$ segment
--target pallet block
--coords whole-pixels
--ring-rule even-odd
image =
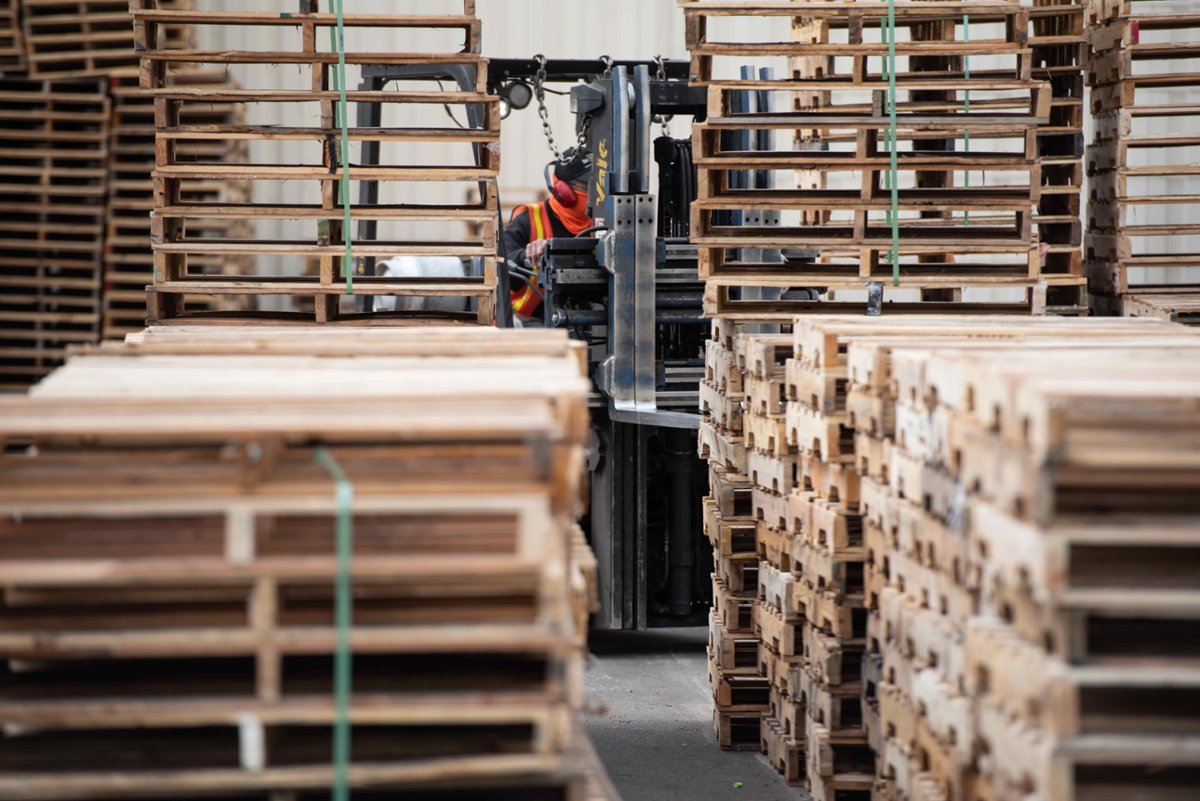
[[[790,620],[782,613],[763,601],[756,601],[754,609],[754,631],[757,636],[777,653],[783,656],[796,656],[802,654],[803,640],[803,621]]]
[[[711,610],[709,621],[709,637],[708,654],[711,665],[726,672],[735,672],[757,674],[759,639],[750,632],[737,632],[727,629],[715,610]]]
[[[803,743],[788,736],[779,720],[765,715],[761,720],[762,751],[766,754],[769,762],[783,777],[786,784],[794,786],[802,786],[805,780],[805,756]]]

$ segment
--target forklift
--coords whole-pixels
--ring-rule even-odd
[[[689,243],[690,209],[698,185],[689,139],[671,139],[667,126],[673,116],[706,119],[707,90],[688,85],[689,63],[658,58],[649,61],[559,60],[540,57],[490,60],[487,91],[500,97],[502,119],[537,102],[551,152],[559,156],[544,101],[548,84],[568,85],[576,145],[589,153],[594,166],[589,191],[589,213],[596,225],[582,237],[550,239],[536,279],[544,300],[544,326],[566,329],[571,337],[587,343],[592,384],[591,505],[583,526],[599,562],[601,610],[592,620],[594,629],[634,629],[705,624],[711,602],[712,557],[700,513],[708,485],[707,464],[698,457],[699,386],[704,374],[704,346],[710,327],[703,314],[704,282],[698,277],[697,248]],[[468,91],[476,84],[470,67],[433,65],[365,66],[362,89],[379,92],[392,80],[452,80]],[[497,326],[514,325],[509,293],[516,280],[502,259],[498,273]],[[377,127],[378,106],[360,105],[359,124]],[[468,111],[468,126],[482,125],[483,110]],[[374,239],[371,221],[362,221],[359,238]],[[657,194],[651,188],[651,158],[658,164]],[[366,150],[363,161],[374,164],[379,155]]]

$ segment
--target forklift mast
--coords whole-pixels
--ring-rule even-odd
[[[571,89],[571,106],[581,130],[585,129],[594,166],[589,193],[589,209],[597,227],[596,262],[608,273],[609,297],[607,322],[609,349],[596,377],[597,386],[608,399],[608,417],[616,422],[696,430],[700,415],[657,407],[658,357],[656,319],[658,234],[656,197],[650,192],[652,114],[649,67],[640,64],[631,71],[618,64],[607,77]]]
[[[493,59],[488,66],[488,89],[517,109],[527,106],[536,81],[571,85],[571,107],[595,165],[589,192],[590,212],[598,228],[586,237],[550,240],[538,275],[546,326],[566,328],[572,337],[589,343],[592,396],[592,505],[584,525],[599,561],[602,608],[592,622],[598,628],[644,629],[651,626],[703,624],[711,601],[711,560],[699,513],[707,485],[707,466],[697,456],[698,399],[708,327],[703,315],[703,284],[698,277],[696,251],[687,240],[688,209],[697,186],[688,140],[653,139],[654,120],[673,115],[706,117],[705,89],[688,85],[689,62],[664,60],[621,62],[609,60]],[[364,88],[380,90],[393,80],[451,80],[470,91],[477,76],[433,65],[390,65],[364,70]],[[502,262],[498,274],[498,326],[511,326],[508,273]],[[376,104],[361,104],[361,125],[379,125],[379,112]],[[658,162],[661,192],[652,192],[653,158]],[[362,239],[374,239],[373,221],[363,221]],[[378,161],[378,150],[363,151],[367,163]]]

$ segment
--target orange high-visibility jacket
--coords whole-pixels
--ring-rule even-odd
[[[531,223],[530,228],[529,243],[544,239],[554,238],[546,202],[525,206],[520,206],[515,209],[510,219],[515,219],[523,209],[528,211]],[[531,315],[541,303],[543,299],[542,294],[533,287],[527,284],[521,284],[521,288],[511,292],[512,306],[516,314]],[[538,265],[527,265],[536,274],[538,270]]]

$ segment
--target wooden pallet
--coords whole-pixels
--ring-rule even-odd
[[[1154,287],[1156,291],[1125,295],[1116,297],[1093,295],[1093,308],[1095,313],[1105,315],[1120,315],[1130,317],[1148,317],[1191,325],[1200,324],[1200,292],[1188,291],[1190,287],[1182,287],[1178,290],[1174,290],[1170,287]]]
[[[709,615],[709,625],[710,629],[708,651],[709,658],[712,665],[726,672],[736,672],[757,674],[759,640],[748,632],[733,632],[728,630],[718,618],[715,609]]]
[[[784,731],[780,721],[772,717],[762,717],[760,734],[762,739],[761,749],[767,756],[770,763],[783,777],[785,782],[790,785],[799,786],[804,783],[806,766],[803,742],[790,737]]]
[[[99,323],[100,257],[102,248],[107,180],[109,102],[99,81],[84,81],[47,83],[20,79],[0,79],[0,101],[7,124],[0,134],[0,159],[5,164],[0,182],[0,246],[0,271],[3,275],[0,312],[0,390],[23,390],[61,363],[67,345],[95,341]]]
[[[767,710],[769,703],[769,681],[764,677],[747,673],[729,672],[718,669],[714,672],[713,691],[715,708],[723,715],[759,715]]]
[[[458,279],[388,279],[356,275],[353,294],[376,297],[461,299],[462,311],[444,313],[443,320],[490,324],[494,318],[499,115],[498,98],[485,94],[487,61],[479,56],[479,22],[471,12],[458,15],[349,14],[344,24],[353,31],[376,29],[409,34],[422,31],[462,33],[462,44],[450,52],[347,52],[348,64],[435,64],[463,66],[475,71],[474,91],[348,91],[349,103],[378,102],[386,113],[383,129],[349,128],[352,143],[454,143],[471,163],[436,165],[341,165],[337,143],[342,132],[336,122],[338,94],[330,78],[338,57],[323,42],[338,20],[310,3],[305,12],[287,15],[226,10],[201,13],[166,10],[155,0],[139,1],[134,8],[135,32],[142,59],[142,85],[154,91],[159,144],[166,154],[154,171],[157,204],[153,217],[155,287],[150,299],[150,319],[171,325],[191,319],[218,322],[232,318],[352,324],[395,324],[434,317],[405,311],[364,316],[341,311],[341,296],[347,294],[345,251],[342,203],[338,198],[343,169],[349,172],[354,198],[363,181],[379,182],[384,201],[368,205],[351,200],[351,218],[377,222],[381,232],[377,240],[353,240],[353,259],[383,259],[398,255],[482,259],[482,275]],[[312,76],[304,90],[283,89],[272,86],[178,88],[170,86],[166,76],[181,65],[233,65],[294,63]],[[177,24],[249,32],[265,27],[295,30],[298,48],[290,52],[180,50],[163,46],[161,31]],[[273,109],[308,104],[320,110],[310,126],[238,125],[194,125],[179,117],[184,104],[253,102]],[[309,142],[308,160],[292,165],[257,163],[247,158],[235,162],[185,161],[178,155],[184,142],[213,140]],[[282,205],[185,201],[183,196],[195,181],[289,182],[295,201]],[[271,242],[244,235],[206,241],[189,235],[196,225],[249,216],[302,222],[312,237]],[[206,314],[188,307],[189,293],[238,299],[245,304],[269,295],[304,299],[314,312]],[[206,276],[194,267],[197,257],[276,256],[291,267],[282,275],[252,272],[236,278]],[[443,106],[482,109],[484,120],[480,128],[420,127],[418,111]],[[481,201],[449,204],[387,201],[390,194],[408,197],[433,185],[477,185]],[[438,239],[406,232],[404,226],[438,223],[477,223],[469,239]],[[320,274],[310,277],[302,271],[304,258],[320,258]]]
[[[762,712],[749,712],[727,713],[714,709],[713,728],[720,747],[725,750],[750,751],[757,751],[761,749],[761,726]]]
[[[570,536],[570,568],[571,602],[575,620],[576,645],[581,651],[587,648],[587,634],[590,624],[590,616],[601,611],[599,568],[598,560],[581,527],[577,525],[571,527]]]
[[[743,438],[726,429],[720,428],[708,420],[703,420],[700,427],[699,452],[700,457],[728,469],[744,474],[747,469],[747,457]]]
[[[979,301],[970,299],[970,287],[936,290],[934,297],[920,300],[886,300],[882,306],[883,315],[889,317],[952,314],[971,316],[1018,315],[1024,316],[1041,315],[1053,307],[1073,316],[1085,314],[1087,309],[1084,279],[1071,278],[1070,283],[1048,284],[1023,290],[1024,299]],[[838,313],[857,316],[867,316],[868,304],[861,300],[842,300],[840,295],[824,300],[791,300],[775,301],[743,300],[736,297],[734,287],[713,286],[706,289],[705,314],[719,316],[730,321],[752,323],[767,320],[778,322],[790,321],[801,315]],[[1053,297],[1060,305],[1052,307],[1048,300]],[[1061,288],[1066,294],[1057,293]]]
[[[716,465],[710,465],[709,478],[710,493],[705,500],[705,509],[711,503],[715,511],[727,520],[734,518],[752,519],[752,485],[748,478]]]
[[[719,576],[713,574],[713,607],[716,617],[729,633],[745,633],[752,631],[752,620],[754,597],[753,592],[734,593],[729,590]]]
[[[575,347],[550,332],[399,330],[329,334],[322,330],[259,333],[242,328],[225,337],[187,331],[153,332],[128,345],[107,343],[75,357],[27,397],[0,399],[0,437],[10,446],[0,465],[5,551],[0,567],[10,594],[0,649],[5,660],[37,665],[0,697],[0,715],[8,731],[3,796],[44,801],[188,795],[199,787],[218,797],[276,789],[315,794],[330,787],[329,738],[336,711],[330,696],[334,625],[336,483],[313,450],[327,446],[353,487],[354,689],[348,713],[355,732],[350,786],[399,792],[485,792],[490,797],[580,798],[584,779],[571,711],[581,703],[582,658],[572,602],[577,530],[566,523],[579,509],[587,388]],[[455,385],[505,383],[517,365],[536,377],[529,389],[488,393],[487,404]],[[223,352],[222,341],[249,351]]]
[[[883,216],[891,207],[890,193],[882,189],[882,174],[890,170],[890,158],[879,150],[879,135],[888,125],[881,116],[862,120],[857,150],[777,152],[763,154],[723,153],[719,142],[722,129],[735,126],[758,130],[781,127],[835,130],[856,125],[849,116],[835,123],[798,115],[740,119],[736,117],[715,119],[695,127],[697,163],[701,170],[700,193],[693,210],[693,234],[701,244],[728,247],[750,246],[760,240],[763,247],[811,247],[858,254],[859,249],[878,251],[890,243],[890,226],[884,231]],[[901,189],[898,197],[902,211],[946,212],[936,225],[927,220],[902,218],[904,255],[915,253],[964,252],[950,244],[967,230],[961,212],[976,212],[971,239],[980,241],[976,252],[1029,252],[1031,206],[1037,200],[1040,175],[1031,135],[1022,153],[959,155],[913,153],[899,160],[901,173],[952,172],[966,168],[1023,171],[1030,177],[1009,187]],[[726,173],[741,169],[798,169],[820,173],[857,172],[863,175],[861,190],[738,190],[727,187]],[[742,209],[824,211],[826,223],[793,230],[757,228],[720,230],[707,221],[712,211]],[[939,125],[928,118],[925,123],[900,123],[906,133]],[[1014,135],[1022,130],[1019,123],[1010,126],[991,117],[989,124]],[[956,127],[975,127],[970,116]],[[987,129],[971,133],[986,137]]]

